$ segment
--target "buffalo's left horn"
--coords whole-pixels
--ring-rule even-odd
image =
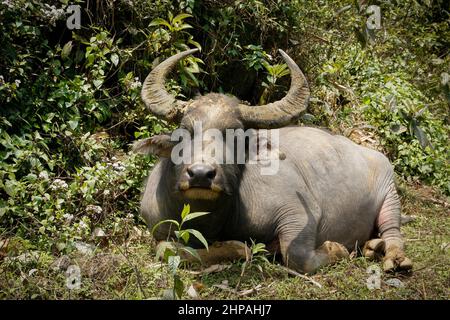
[[[298,66],[281,48],[279,51],[290,70],[291,76],[291,83],[290,88],[286,96],[282,99],[278,101],[264,105],[258,106],[239,105],[242,120],[246,127],[251,128],[262,128],[267,129],[283,127],[297,120],[302,112],[307,108],[310,93],[307,81],[304,75]]]
[[[144,81],[141,93],[142,99],[149,110],[154,114],[172,122],[178,120],[181,116],[183,112],[183,108],[186,104],[186,102],[177,99],[165,89],[165,85],[166,77],[176,64],[180,60],[198,51],[198,49],[193,49],[181,52],[163,61],[151,71]]]

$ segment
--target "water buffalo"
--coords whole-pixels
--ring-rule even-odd
[[[388,159],[381,153],[356,144],[348,139],[317,128],[297,126],[291,126],[306,108],[309,100],[309,89],[305,76],[293,60],[285,52],[279,50],[290,70],[291,78],[290,89],[284,98],[279,101],[259,106],[250,106],[229,95],[210,93],[185,102],[179,100],[165,90],[165,81],[170,71],[179,60],[197,51],[193,49],[179,53],[165,60],[152,70],[145,80],[142,91],[142,99],[150,111],[157,116],[180,125],[184,129],[192,133],[195,122],[202,122],[202,130],[213,128],[223,132],[227,129],[258,129],[279,130],[279,147],[280,161],[277,175],[261,175],[261,163],[223,164],[195,157],[192,163],[175,164],[170,157],[174,144],[169,135],[158,135],[135,143],[135,150],[141,153],[157,155],[161,158],[152,171],[147,181],[141,204],[141,212],[149,228],[162,220],[171,219],[180,220],[179,216],[184,204],[190,204],[192,210],[211,213],[191,221],[189,226],[201,232],[209,242],[233,240],[247,241],[251,239],[277,248],[286,266],[297,271],[310,273],[325,265],[347,256],[355,246],[364,246],[365,255],[384,254],[384,270],[410,269],[413,263],[404,255],[404,243],[400,231],[400,203],[394,183],[394,172]],[[156,240],[165,240],[170,232],[169,225],[165,224],[155,234]]]

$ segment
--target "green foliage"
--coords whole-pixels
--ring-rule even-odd
[[[119,33],[112,33],[103,19],[108,19],[93,8],[87,8],[95,18],[90,26],[54,37],[65,24],[65,6],[58,1],[44,2],[35,0],[27,3],[20,1],[5,2],[0,5],[0,31],[6,36],[1,38],[1,55],[6,58],[0,66],[0,145],[0,233],[7,237],[15,234],[34,241],[38,248],[63,253],[72,250],[74,240],[90,241],[92,229],[99,226],[115,235],[117,221],[126,222],[129,216],[139,222],[138,208],[143,179],[148,173],[152,160],[138,158],[127,152],[128,144],[136,137],[160,132],[165,127],[164,123],[145,113],[140,101],[141,80],[150,69],[149,63],[158,58],[164,58],[191,45],[200,46],[185,29],[189,26],[185,21],[190,15],[180,14],[170,19],[171,29],[167,33],[171,40],[151,50],[146,50],[157,43],[151,39],[157,14],[176,9],[170,2],[164,1],[138,14],[148,14],[146,28],[142,26],[140,21]],[[180,69],[181,81],[172,83],[172,89],[182,97],[183,92],[190,92],[192,84],[199,83],[194,75],[200,71],[198,58],[189,58]],[[118,16],[118,26],[123,26],[126,14]],[[122,10],[133,9],[122,3]],[[143,63],[137,70],[136,61]],[[140,49],[147,44],[145,51]]]
[[[312,49],[305,56],[320,59],[316,80],[312,85],[313,95],[310,108],[311,117],[307,117],[308,122],[327,126],[344,135],[352,132],[356,129],[375,139],[370,147],[377,148],[388,156],[393,163],[396,171],[401,177],[412,182],[422,181],[439,187],[445,193],[450,195],[449,132],[448,103],[445,90],[447,82],[441,81],[448,72],[450,64],[448,53],[444,47],[448,45],[449,29],[442,26],[448,23],[448,11],[441,11],[442,15],[437,13],[436,8],[445,8],[443,2],[435,1],[425,4],[412,1],[379,4],[370,1],[363,6],[355,5],[342,5],[333,18],[333,29],[328,26],[329,36],[322,38],[319,44],[312,44]],[[359,35],[366,33],[366,8],[372,4],[380,5],[382,16],[382,29],[374,30],[363,41]],[[323,40],[334,49],[327,51],[319,50],[323,45]],[[417,23],[419,17],[425,21],[429,23]],[[325,22],[318,26],[323,31]],[[323,14],[322,19],[327,20]]]

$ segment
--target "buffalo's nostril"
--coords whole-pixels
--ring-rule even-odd
[[[210,165],[201,163],[202,164],[193,164],[186,170],[189,177],[189,181],[192,187],[193,186],[209,187],[212,181],[216,175],[216,169]]]
[[[207,172],[206,177],[211,180],[214,179],[215,175],[216,177],[216,171],[213,167],[213,169]]]

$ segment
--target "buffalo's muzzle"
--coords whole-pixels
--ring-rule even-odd
[[[188,177],[189,186],[192,188],[193,187],[207,188],[211,188],[212,183],[216,175],[216,169],[212,166],[208,164],[202,163],[196,163],[198,164],[193,164],[187,168],[186,173]]]

